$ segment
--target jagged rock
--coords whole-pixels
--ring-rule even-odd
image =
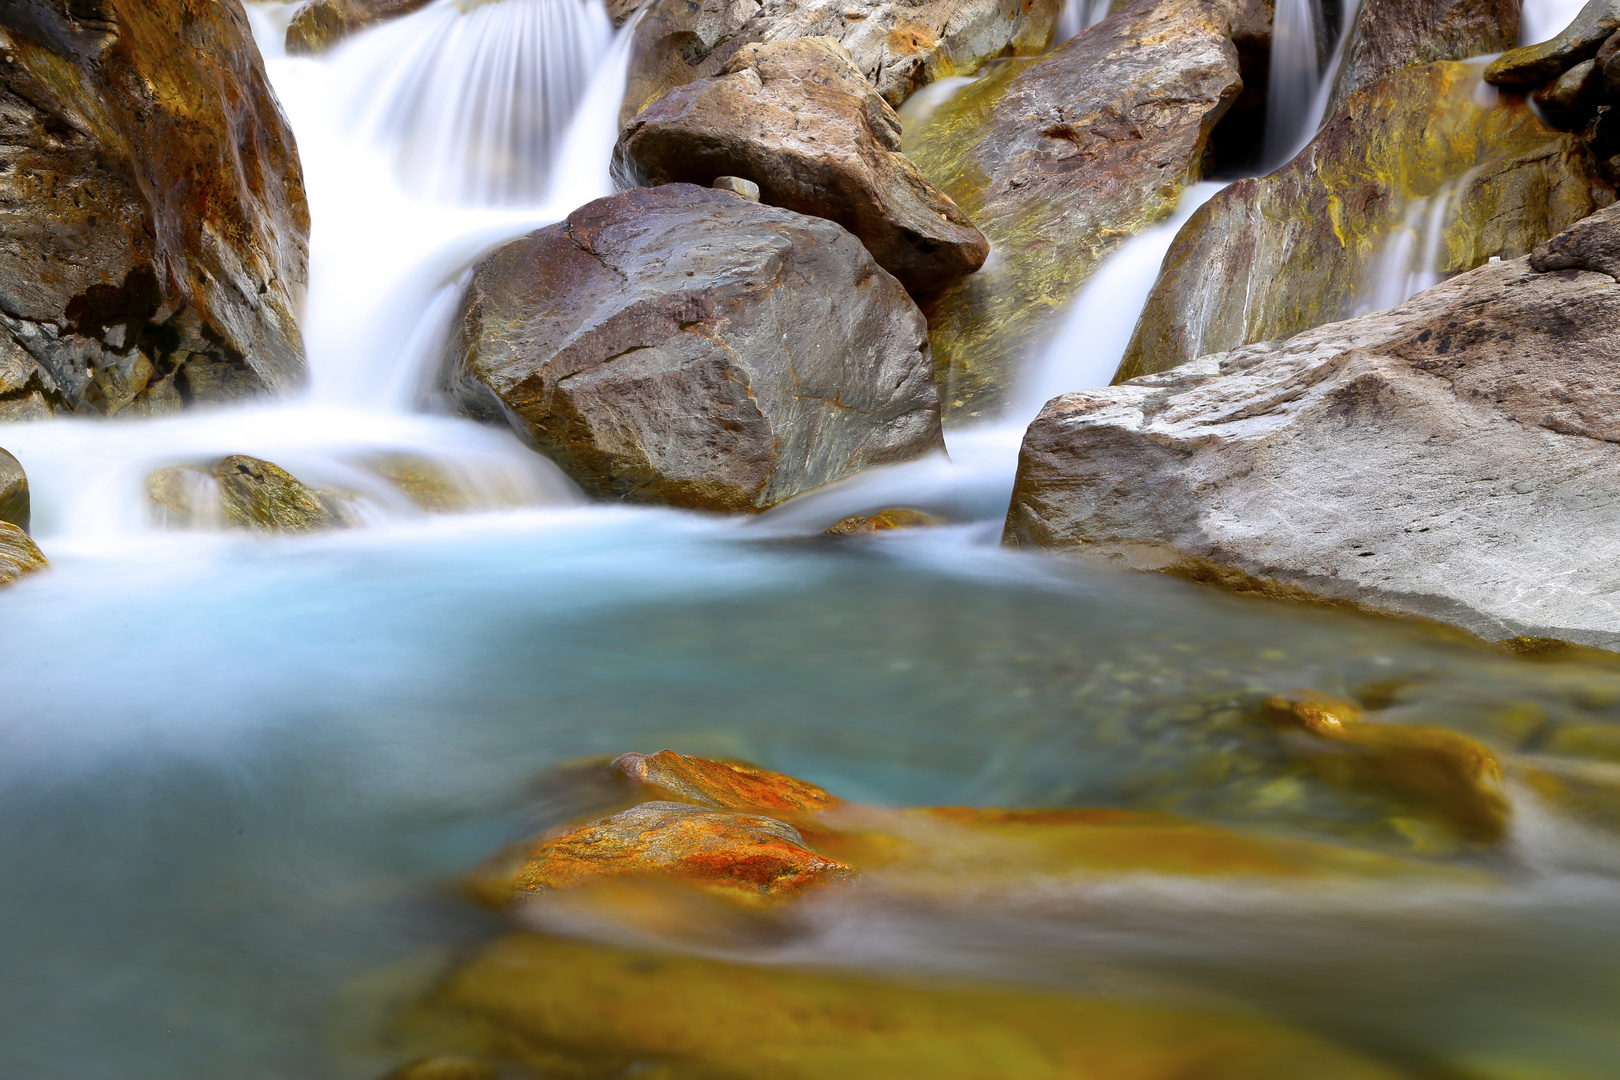
[[[913,458],[940,448],[942,436],[923,317],[897,281],[881,269],[853,236],[830,222],[690,185],[674,184],[605,198],[500,249],[479,265],[465,295],[446,359],[445,384],[471,414],[504,419],[584,487],[611,496],[701,509],[756,511],[871,465]]]
[[[1602,45],[1620,26],[1620,0],[1590,0],[1568,27],[1552,40],[1508,51],[1489,65],[1485,73],[1486,80],[1494,84],[1510,86],[1537,86],[1556,78],[1576,64],[1595,56]]]
[[[32,401],[56,401],[76,411],[153,411],[286,389],[302,380],[305,365],[295,315],[306,285],[308,214],[293,139],[272,93],[238,0],[83,0],[70,6],[27,0],[0,7],[0,138],[7,146],[0,231],[0,341],[9,338],[39,366],[22,377]]]
[[[308,0],[297,11],[288,25],[285,38],[286,51],[291,55],[308,55],[323,52],[360,31],[389,20],[410,14],[428,5],[433,0]]]
[[[301,532],[353,524],[339,495],[311,488],[271,462],[242,455],[230,455],[208,467],[174,466],[156,470],[147,477],[146,490],[161,523],[181,527],[226,527],[262,532]]]
[[[621,119],[624,124],[671,88],[721,72],[741,48],[754,43],[826,36],[836,39],[851,53],[858,68],[891,106],[898,108],[915,89],[944,76],[972,74],[993,57],[1037,55],[1049,45],[1060,6],[1058,0],[654,0],[636,28]]]
[[[646,185],[682,182],[708,186],[728,174],[755,182],[762,202],[837,222],[861,239],[878,263],[915,294],[931,292],[980,267],[989,253],[988,242],[951,200],[931,184],[901,151],[901,121],[854,65],[849,53],[833,38],[820,37],[743,46],[718,75],[674,88],[636,115],[621,135],[616,155]]]
[[[905,508],[892,508],[872,515],[861,515],[842,519],[826,530],[826,535],[837,536],[865,535],[890,530],[937,526],[945,523],[942,519],[922,511]]]
[[[1520,97],[1483,104],[1476,71],[1466,64],[1441,63],[1396,73],[1354,94],[1305,151],[1271,176],[1237,182],[1218,194],[1191,217],[1170,248],[1115,381],[1171,369],[1200,356],[1291,335],[1393,302],[1378,300],[1379,280],[1399,230],[1411,223],[1421,237],[1445,200],[1443,225],[1434,244],[1434,272],[1444,277],[1479,265],[1496,255],[1511,260],[1613,198],[1596,177],[1596,166],[1577,138],[1545,128]],[[1418,259],[1430,240],[1423,235],[1407,252]],[[1405,282],[1409,263],[1401,263],[1397,285]]]
[[[1620,291],[1613,277],[1577,269],[1540,273],[1524,258],[1477,268],[1392,310],[1314,329],[1291,339],[1209,356],[1162,374],[1053,399],[1026,434],[1005,536],[1011,544],[1057,548],[1269,596],[1315,598],[1450,622],[1491,640],[1527,634],[1613,648],[1620,640],[1620,547],[1610,523],[1620,482],[1620,393],[1612,374],[1620,362]]]
[[[1009,62],[961,90],[905,136],[906,152],[990,239],[995,254],[979,273],[958,281],[927,305],[932,346],[950,409],[976,415],[996,405],[1021,355],[1054,327],[1057,315],[1102,261],[1131,234],[1171,214],[1186,183],[1199,177],[1209,134],[1241,88],[1236,51],[1228,35],[1230,16],[1204,0],[1140,0],[1036,60]]]
[[[24,530],[8,521],[0,521],[0,586],[9,585],[25,575],[46,568],[49,564],[42,552]]]
[[[19,461],[7,451],[0,449],[0,522],[9,522],[26,532],[30,526],[31,508],[29,487],[25,471]]]
[[[1328,106],[1328,115],[1336,114],[1352,93],[1402,69],[1431,63],[1500,53],[1517,45],[1520,25],[1520,0],[1362,0]]]

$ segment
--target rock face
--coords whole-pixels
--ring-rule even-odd
[[[147,479],[147,495],[163,524],[182,527],[228,527],[260,532],[303,532],[352,524],[338,495],[308,487],[272,462],[241,455],[227,456],[206,469],[189,466],[173,466],[154,471]]]
[[[297,11],[288,26],[285,39],[287,52],[292,55],[308,55],[323,52],[357,32],[388,20],[409,14],[428,5],[433,0],[308,0]]]
[[[8,397],[20,392],[79,411],[154,412],[289,388],[304,377],[302,346],[294,316],[305,288],[308,215],[293,139],[276,103],[238,0],[87,0],[70,6],[23,0],[0,8],[0,131],[8,160],[0,178],[0,341],[5,344]],[[38,366],[19,380],[14,343]]]
[[[721,72],[741,48],[754,43],[826,36],[836,39],[852,54],[855,64],[889,104],[896,108],[917,88],[944,76],[973,74],[990,58],[1038,54],[1049,44],[1061,4],[1052,0],[846,0],[655,0],[637,27],[621,119],[624,123],[671,88]]]
[[[30,527],[31,507],[29,487],[24,469],[14,456],[0,448],[0,521],[12,524],[26,532]]]
[[[878,263],[915,294],[928,293],[980,268],[989,252],[988,242],[948,197],[932,185],[901,151],[900,119],[857,69],[849,53],[834,39],[822,37],[744,46],[717,76],[674,88],[638,114],[621,135],[616,156],[646,185],[680,182],[709,186],[719,177],[734,176],[755,182],[762,202],[837,222],[861,239]]]
[[[1410,0],[1362,0],[1328,108],[1328,115],[1336,114],[1352,93],[1398,70],[1431,63],[1499,53],[1512,48],[1518,41],[1520,22],[1520,0],[1437,0],[1415,3]]]
[[[1202,355],[1290,335],[1401,301],[1421,275],[1446,276],[1480,265],[1493,256],[1516,258],[1612,198],[1579,139],[1545,128],[1520,97],[1481,102],[1477,71],[1470,65],[1443,63],[1398,72],[1354,94],[1305,151],[1271,176],[1233,183],[1193,215],[1172,245],[1121,365],[1116,381],[1170,369]]]
[[[1037,60],[1008,62],[962,90],[906,135],[906,150],[926,175],[952,198],[989,238],[996,253],[979,273],[957,282],[927,305],[931,340],[950,408],[974,415],[995,405],[1022,353],[1052,329],[1055,317],[1105,258],[1129,235],[1171,214],[1186,183],[1198,179],[1210,132],[1241,89],[1236,50],[1228,36],[1229,14],[1204,0],[1139,0]]]
[[[1620,405],[1613,373],[1620,362],[1620,290],[1611,276],[1580,268],[1580,250],[1601,252],[1589,225],[1528,258],[1482,267],[1419,295],[1392,311],[1317,328],[1285,342],[1251,346],[1113,387],[1054,398],[1027,432],[1006,532],[1008,543],[1060,549],[1267,595],[1326,600],[1450,622],[1490,639],[1527,635],[1613,647],[1620,639],[1620,545],[1610,524],[1620,483]],[[1577,267],[1539,273],[1534,263]]]
[[[897,281],[881,269],[856,239],[837,225],[709,189],[674,183],[599,200],[574,212],[567,220],[506,245],[479,265],[467,290],[447,354],[445,385],[473,415],[507,419],[517,432],[589,490],[627,499],[703,509],[756,511],[871,465],[909,459],[943,445],[923,317]]]

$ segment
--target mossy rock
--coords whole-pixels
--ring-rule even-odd
[[[348,526],[355,523],[342,495],[311,488],[274,463],[243,455],[230,455],[207,467],[171,466],[154,471],[146,480],[147,495],[160,524],[188,528],[224,527],[259,532],[302,532]]]

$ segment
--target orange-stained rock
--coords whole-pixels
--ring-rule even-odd
[[[761,816],[662,801],[644,803],[618,814],[538,842],[522,854],[522,862],[507,879],[508,898],[626,878],[669,878],[726,898],[754,905],[797,896],[811,888],[851,877],[851,867],[807,849],[799,832],[785,823]],[[478,890],[485,900],[499,901],[501,893],[486,881]]]
[[[790,776],[745,765],[682,755],[668,749],[650,755],[627,753],[614,760],[610,766],[639,784],[643,798],[676,800],[729,810],[755,811],[781,817],[795,818],[816,814],[839,805],[840,801],[822,788]]]
[[[1413,801],[1419,811],[1445,825],[1461,840],[1489,843],[1503,839],[1511,809],[1502,791],[1502,769],[1493,751],[1467,736],[1437,728],[1381,724],[1363,720],[1359,709],[1348,703],[1306,690],[1272,696],[1263,703],[1267,718],[1282,730],[1302,732],[1330,746],[1307,747],[1319,772],[1331,781],[1348,786],[1381,789]]]
[[[934,526],[945,524],[942,519],[922,511],[905,508],[891,508],[872,515],[853,516],[841,520],[825,531],[826,535],[840,536],[869,534],[889,530]]]

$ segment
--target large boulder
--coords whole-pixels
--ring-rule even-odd
[[[621,116],[624,123],[671,88],[721,72],[741,48],[752,43],[826,36],[836,39],[852,54],[855,64],[891,106],[898,107],[915,89],[948,75],[971,75],[993,57],[1037,55],[1050,44],[1061,0],[868,0],[856,5],[844,0],[654,0],[636,28]]]
[[[1313,599],[1450,622],[1493,640],[1525,634],[1610,647],[1620,643],[1620,543],[1611,524],[1620,476],[1620,288],[1609,274],[1581,268],[1576,242],[1565,242],[1539,257],[1540,264],[1578,267],[1540,272],[1529,257],[1486,266],[1435,287],[1393,310],[1314,329],[1284,342],[1249,346],[1114,387],[1066,395],[1050,402],[1026,435],[1006,531],[1010,544],[1054,548],[1279,598]],[[1610,215],[1603,226],[1620,232],[1620,220]]]
[[[1351,94],[1396,71],[1414,66],[1504,52],[1517,44],[1520,26],[1520,0],[1431,0],[1415,3],[1410,0],[1363,0],[1351,28],[1327,112],[1335,115]]]
[[[756,511],[874,464],[905,460],[943,447],[924,318],[898,282],[879,267],[856,238],[833,223],[693,185],[673,184],[603,198],[498,250],[478,265],[463,300],[446,359],[445,386],[471,415],[508,420],[519,434],[589,490],[631,500],[705,509]]]
[[[285,37],[286,51],[292,55],[307,55],[321,53],[360,31],[390,20],[412,13],[428,5],[433,0],[307,0],[296,12],[288,25]]]
[[[951,200],[930,183],[902,152],[900,119],[855,66],[849,53],[834,39],[822,37],[744,46],[718,75],[675,88],[638,114],[621,136],[616,155],[645,184],[684,182],[707,186],[723,175],[752,180],[763,202],[838,222],[861,239],[880,265],[914,293],[929,293],[980,267],[989,253],[988,242]]]
[[[906,150],[926,176],[946,192],[989,237],[995,254],[980,272],[955,283],[927,305],[934,355],[951,410],[975,416],[997,405],[1022,354],[1055,326],[1056,316],[1103,260],[1134,232],[1171,214],[1186,184],[1199,178],[1211,131],[1242,88],[1236,50],[1228,35],[1231,19],[1222,8],[1202,0],[1139,0],[1037,60],[1008,62],[962,90],[905,135]]]
[[[294,315],[305,288],[308,214],[292,135],[275,101],[239,0],[17,0],[0,7],[0,138],[6,145],[0,199],[0,350],[6,357],[6,385],[82,412],[159,411],[289,388],[304,377],[302,345]],[[18,380],[12,343],[37,367]]]
[[[1476,66],[1442,63],[1397,72],[1355,93],[1299,157],[1269,176],[1241,181],[1219,193],[1189,219],[1169,251],[1118,373],[1117,381],[1174,368],[1200,356],[1289,335],[1399,302],[1425,273],[1439,278],[1478,266],[1494,256],[1516,258],[1612,198],[1580,140],[1544,126],[1521,97],[1483,97]]]

